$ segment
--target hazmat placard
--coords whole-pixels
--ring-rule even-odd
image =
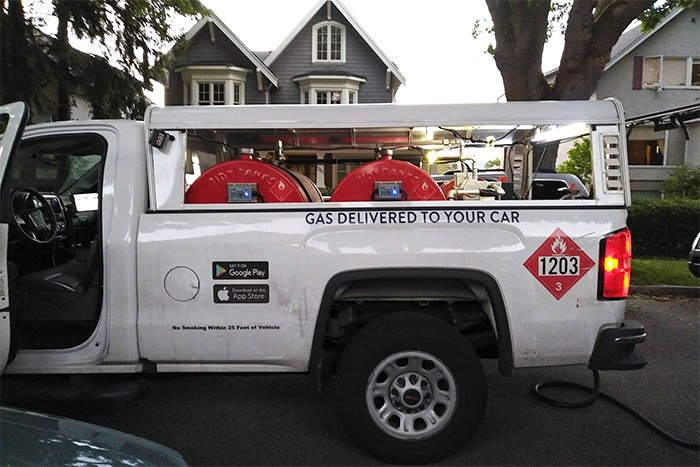
[[[595,262],[567,235],[558,227],[539,248],[525,261],[524,265],[547,290],[558,300],[562,297],[591,269],[595,266]]]

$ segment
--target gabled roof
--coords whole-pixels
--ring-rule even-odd
[[[340,12],[386,66],[389,71],[398,79],[400,83],[405,85],[406,79],[395,64],[386,55],[359,24],[342,3],[338,0],[322,0],[314,7],[307,14],[296,26],[275,51],[272,52],[265,60],[266,66],[271,66],[277,58],[303,29],[327,2],[332,3]]]
[[[278,79],[265,63],[240,40],[223,22],[212,10],[208,15],[201,18],[187,33],[185,37],[186,41],[191,41],[200,30],[212,22],[217,28],[221,30],[228,39],[256,66],[257,71],[261,72],[274,86],[278,86]]]
[[[642,32],[642,28],[641,24],[621,35],[621,36],[611,50],[611,56],[603,71],[607,71],[610,68],[662,28],[682,12],[684,8],[677,8],[670,13],[652,30],[648,32]]]

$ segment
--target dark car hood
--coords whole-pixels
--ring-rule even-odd
[[[176,466],[187,465],[182,456],[174,450],[139,437],[91,424],[54,416],[5,407],[0,407],[0,466],[28,465],[81,465]]]

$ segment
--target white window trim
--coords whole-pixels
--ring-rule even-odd
[[[347,103],[348,100],[346,94],[348,90],[332,89],[315,89],[314,92],[317,100],[320,95],[326,95],[327,100],[326,104],[331,104],[331,93],[340,93],[340,102],[334,105]],[[317,101],[313,103],[318,103]]]
[[[342,24],[335,21],[324,21],[314,25],[312,29],[312,63],[331,63],[344,64],[346,61],[346,27]],[[331,48],[330,33],[328,33],[328,40],[326,45],[327,49],[327,55],[329,58],[325,60],[321,60],[317,58],[318,48],[317,33],[318,29],[328,26],[335,26],[340,28],[341,34],[341,56],[340,60],[334,60],[330,59],[331,53]]]
[[[319,75],[317,76],[305,76],[294,78],[293,81],[298,83],[300,90],[300,103],[305,104],[305,92],[308,92],[308,101],[311,105],[316,103],[318,93],[327,92],[341,92],[341,104],[349,104],[350,93],[354,94],[354,104],[359,103],[359,89],[361,84],[366,82],[366,79],[358,77],[350,76]]]
[[[198,95],[199,87],[199,83],[224,82],[225,86],[225,105],[245,105],[245,85],[248,73],[252,73],[253,70],[229,66],[189,66],[176,69],[175,72],[181,72],[184,85],[183,88],[183,102],[186,105],[198,105],[198,99],[194,99]],[[236,84],[239,86],[239,92],[240,102],[234,102],[234,93]]]
[[[692,86],[691,84],[681,85],[667,85],[663,83],[664,75],[664,59],[671,60],[685,60],[686,64],[685,83],[692,83],[692,69],[693,63],[700,61],[700,59],[692,57],[654,55],[652,56],[646,56],[643,58],[642,73],[642,87],[645,89],[650,89],[660,91],[667,89],[674,90],[693,89],[695,90],[700,89],[700,86]],[[652,83],[644,83],[644,73],[646,69],[647,60],[651,60],[652,59],[659,59],[659,78],[658,82]]]
[[[225,81],[214,80],[212,81],[196,81],[197,85],[197,97],[195,105],[227,105],[227,98],[226,93],[227,89]],[[215,93],[214,86],[216,84],[222,84],[224,87],[224,91],[223,102],[217,103],[214,102],[214,97]],[[200,104],[199,94],[203,85],[208,87],[209,103],[207,104]]]

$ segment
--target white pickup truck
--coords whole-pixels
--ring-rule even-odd
[[[430,463],[455,451],[476,431],[485,407],[486,386],[480,358],[497,358],[504,376],[516,368],[584,364],[595,370],[641,368],[646,362],[632,351],[645,337],[643,325],[623,319],[630,278],[631,251],[626,208],[630,201],[623,112],[617,100],[448,105],[385,105],[186,107],[149,108],[143,121],[77,121],[24,126],[28,112],[21,102],[0,107],[2,133],[0,161],[0,369],[13,374],[66,374],[176,372],[305,372],[335,379],[340,409],[354,438],[375,457],[392,462]],[[532,184],[543,155],[581,137],[591,138],[592,184],[583,194],[572,188],[555,200],[532,199]],[[503,176],[494,181],[478,176],[483,154],[501,159]],[[453,178],[440,184],[430,175],[452,168]]]

